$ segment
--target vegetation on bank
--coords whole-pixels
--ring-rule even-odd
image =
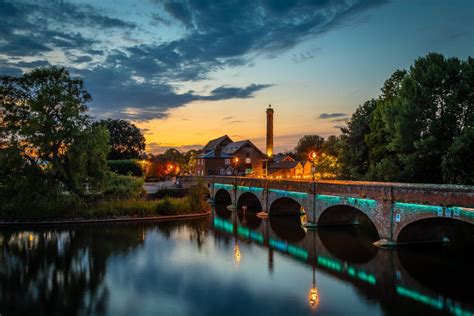
[[[184,214],[203,211],[206,207],[203,196],[202,184],[190,190],[189,196],[179,199],[164,199],[160,201],[146,201],[142,178],[112,172],[107,162],[111,147],[109,127],[106,123],[94,123],[87,113],[87,104],[91,99],[80,78],[72,78],[66,69],[52,67],[37,69],[20,77],[0,76],[0,219],[5,220],[31,220],[76,218],[80,217],[97,218],[112,216],[127,216]],[[120,152],[122,158],[129,158],[145,145],[141,144],[132,151]],[[127,162],[117,162],[114,166],[130,164]],[[131,128],[132,135],[137,131]],[[117,157],[117,148],[113,148]],[[119,129],[113,126],[113,130]]]

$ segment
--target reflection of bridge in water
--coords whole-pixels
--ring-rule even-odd
[[[468,293],[452,293],[450,289],[462,289],[462,284],[470,285],[474,280],[472,276],[461,279],[452,279],[449,285],[444,284],[441,290],[437,291],[411,276],[405,267],[410,266],[413,259],[402,250],[380,250],[364,240],[363,232],[355,227],[348,230],[337,230],[326,228],[306,232],[300,225],[298,217],[271,217],[267,219],[261,219],[250,213],[245,215],[242,211],[236,212],[229,212],[224,207],[217,205],[213,219],[213,224],[216,234],[235,239],[236,244],[241,240],[268,248],[269,254],[268,258],[269,269],[273,270],[275,251],[293,258],[301,262],[312,266],[339,279],[352,284],[370,298],[376,297],[383,305],[389,302],[391,311],[395,310],[395,314],[417,313],[425,314],[428,306],[434,314],[472,315],[474,308],[472,304],[473,296]],[[416,257],[414,264],[420,258]],[[437,278],[434,274],[429,277]],[[241,258],[245,258],[244,252]]]

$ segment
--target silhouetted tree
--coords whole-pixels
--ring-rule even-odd
[[[111,148],[108,159],[112,160],[133,159],[138,159],[140,154],[145,148],[145,139],[141,131],[135,125],[124,120],[116,119],[100,120],[98,123],[106,127],[110,135],[110,139],[109,143]]]

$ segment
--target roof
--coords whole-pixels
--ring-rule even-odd
[[[232,158],[232,156],[228,154],[221,152],[220,156],[218,157],[216,157],[215,152],[215,150],[212,150],[205,153],[199,155],[198,154],[196,158],[201,158],[205,159],[214,158]]]
[[[228,144],[228,143],[232,143],[232,139],[227,135],[225,135],[218,138],[211,140],[204,146],[203,150],[206,152],[206,151],[215,150],[217,146],[224,146]]]
[[[232,154],[239,150],[241,148],[248,143],[250,143],[250,141],[248,140],[244,140],[242,141],[234,142],[230,143],[223,148],[223,153]]]
[[[301,162],[297,161],[283,161],[278,163],[274,162],[273,162],[268,165],[268,169],[292,169],[296,167]]]
[[[282,153],[275,155],[274,154],[273,158],[272,158],[274,162],[278,163],[284,161],[295,161],[292,157],[286,154],[280,154]]]
[[[249,145],[259,152],[262,156],[266,156],[249,140],[241,140],[243,141],[234,142],[229,144],[223,148],[222,152],[228,154],[234,154],[239,150],[246,145]]]

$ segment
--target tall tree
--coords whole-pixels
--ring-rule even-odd
[[[131,159],[138,159],[140,154],[146,148],[145,139],[141,131],[135,125],[124,120],[116,119],[108,119],[106,120],[101,120],[99,123],[108,129],[110,136],[110,141],[109,143],[111,148],[108,159],[112,160]]]
[[[3,139],[0,151],[0,171],[4,186],[0,185],[0,189],[7,189],[9,199],[29,193],[27,201],[33,202],[36,197],[44,199],[44,194],[68,191],[73,195],[81,197],[91,190],[100,189],[105,184],[106,163],[108,132],[102,129],[91,127],[90,119],[86,114],[86,103],[92,99],[83,86],[82,79],[72,78],[64,68],[40,68],[20,77],[5,76],[0,78],[0,107],[1,119],[0,139]]]
[[[456,58],[445,59],[442,55],[431,53],[424,57],[417,59],[411,68],[408,75],[403,81],[398,96],[388,103],[384,110],[384,121],[388,130],[392,131],[392,136],[387,148],[396,152],[399,158],[404,175],[404,181],[439,182],[443,180],[441,168],[442,160],[456,137],[460,136],[465,128],[473,125],[473,101],[474,81],[468,76],[472,71],[472,61],[464,62]]]
[[[363,179],[367,172],[369,165],[369,148],[365,140],[366,136],[370,131],[370,125],[372,114],[377,106],[377,102],[375,99],[371,99],[358,107],[347,124],[347,127],[341,128],[341,144],[340,161],[342,164],[342,177],[350,179]]]
[[[300,138],[294,150],[296,155],[299,160],[307,160],[310,153],[310,152],[314,151],[317,152],[321,152],[324,142],[324,138],[318,135],[304,135],[304,136]]]

